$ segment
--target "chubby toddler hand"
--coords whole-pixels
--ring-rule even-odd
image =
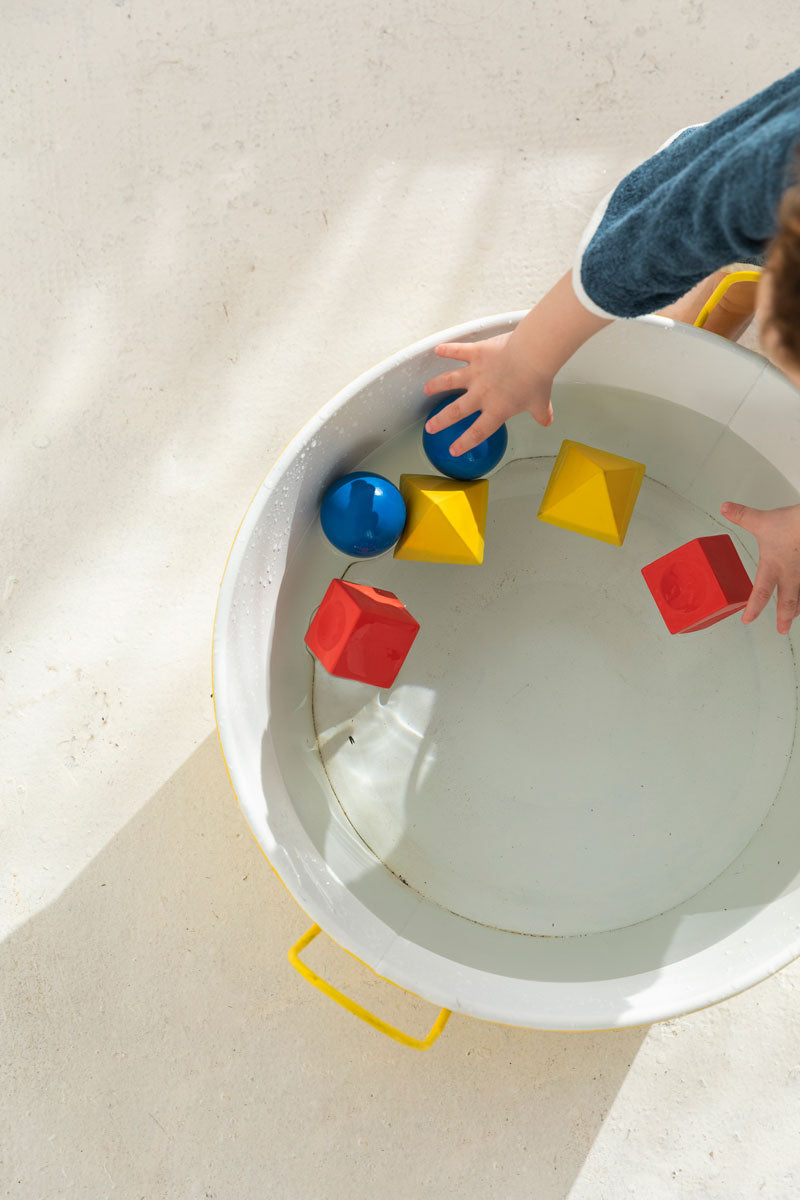
[[[543,426],[552,424],[553,414],[550,398],[553,377],[532,370],[529,363],[523,363],[508,344],[511,334],[503,334],[474,343],[443,343],[435,348],[439,356],[462,361],[466,365],[447,371],[432,379],[425,385],[425,393],[432,397],[444,391],[464,389],[464,394],[456,398],[426,423],[427,432],[435,434],[477,411],[481,414],[450,448],[451,455],[458,456],[475,447],[489,437],[511,416],[526,410]]]
[[[768,510],[761,510],[726,501],[721,507],[722,515],[754,535],[758,541],[759,555],[757,571],[751,595],[742,615],[742,621],[749,624],[762,612],[777,587],[777,631],[782,634],[788,633],[793,621],[800,611],[800,505]]]

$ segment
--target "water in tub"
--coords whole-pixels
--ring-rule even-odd
[[[711,419],[661,399],[586,385],[569,385],[554,392],[556,424],[545,431],[524,414],[510,421],[508,454],[491,475],[484,562],[474,566],[411,562],[384,556],[349,562],[329,546],[317,525],[310,527],[289,567],[294,596],[292,636],[280,639],[280,652],[309,685],[276,721],[287,722],[283,745],[291,744],[291,726],[309,728],[329,787],[330,802],[377,859],[418,893],[469,920],[522,933],[561,936],[619,928],[664,912],[701,890],[736,858],[761,824],[778,790],[792,749],[795,725],[795,670],[791,644],[776,633],[773,606],[749,628],[736,615],[703,632],[670,636],[641,576],[641,567],[692,538],[730,531],[752,579],[755,547],[719,516],[720,501],[738,496],[737,481],[749,480],[748,502],[766,507],[798,500],[779,473],[746,444]],[[301,635],[332,576],[394,591],[422,626],[393,688],[384,691],[331,676],[318,663],[311,668]],[[565,436],[646,463],[647,471],[622,548],[540,522],[536,515],[561,442]],[[401,473],[436,473],[421,452],[421,419],[347,471],[366,466],[397,482]],[[307,813],[310,830],[320,815]]]

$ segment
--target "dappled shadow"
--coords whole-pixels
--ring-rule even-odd
[[[93,36],[103,40],[104,54],[95,56],[65,15],[53,14],[50,41],[36,48],[47,84],[33,96],[17,86],[7,104],[22,166],[8,232],[6,272],[16,296],[3,333],[13,351],[9,389],[18,398],[0,484],[27,545],[27,560],[48,568],[19,572],[16,601],[30,626],[43,627],[55,603],[80,605],[98,571],[125,571],[133,535],[159,534],[159,554],[144,554],[130,566],[130,589],[144,599],[149,579],[171,584],[167,567],[183,548],[174,514],[197,511],[198,526],[231,530],[269,463],[306,417],[365,367],[419,336],[479,313],[528,306],[565,268],[563,247],[573,244],[612,173],[633,163],[626,124],[604,120],[596,105],[614,94],[608,83],[573,71],[565,94],[561,56],[535,53],[548,36],[548,18],[533,5],[516,5],[513,39],[498,38],[494,12],[457,5],[368,11],[350,0],[309,22],[299,9],[262,17],[231,7],[198,28],[121,5],[97,13]],[[590,49],[597,33],[580,12],[562,11],[558,39],[567,54]],[[660,116],[640,112],[643,146],[681,121],[679,98],[665,88]],[[30,47],[24,22],[9,21],[6,51],[26,59]],[[218,541],[198,538],[196,551],[219,562]],[[635,64],[643,49],[635,38],[618,52]],[[504,128],[499,136],[494,96],[503,92]],[[60,67],[62,45],[72,50],[72,68]],[[53,212],[43,198],[43,181],[58,200]],[[149,529],[143,518],[144,498],[155,508]],[[73,72],[88,81],[81,89],[69,86]],[[32,237],[30,210],[42,216]]]

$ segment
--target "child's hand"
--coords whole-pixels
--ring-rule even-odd
[[[735,503],[725,502],[720,509],[724,517],[753,534],[758,541],[759,551],[758,567],[751,596],[742,615],[742,621],[748,623],[755,619],[765,607],[777,585],[777,631],[783,634],[788,633],[793,620],[800,612],[800,505],[770,510],[759,510]]]
[[[466,389],[463,395],[455,399],[427,422],[425,428],[432,435],[477,411],[481,414],[450,448],[451,455],[457,456],[473,448],[489,437],[512,415],[527,410],[541,424],[546,426],[552,423],[553,413],[550,401],[552,377],[532,370],[529,364],[523,364],[508,345],[510,334],[505,334],[474,343],[444,343],[435,348],[439,356],[464,361],[467,365],[444,373],[429,381],[424,388],[429,397],[448,390]]]
[[[449,449],[456,456],[473,448],[490,436],[511,416],[526,410],[543,426],[549,426],[554,418],[550,398],[553,379],[575,351],[611,321],[589,311],[576,297],[572,284],[572,272],[568,271],[524,317],[513,332],[472,343],[445,343],[435,348],[438,355],[463,361],[466,365],[442,374],[426,383],[425,392],[430,396],[449,390],[464,390],[464,394],[445,407],[426,423],[427,432],[434,434],[477,411],[481,414]]]

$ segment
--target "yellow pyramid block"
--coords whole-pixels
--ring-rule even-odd
[[[488,498],[488,480],[456,480],[430,475],[400,475],[399,489],[406,504],[407,518],[403,532],[394,550],[394,558],[443,563],[480,564],[483,559]]]
[[[623,543],[645,471],[646,465],[566,439],[562,444],[538,513],[540,520],[619,546]]]

